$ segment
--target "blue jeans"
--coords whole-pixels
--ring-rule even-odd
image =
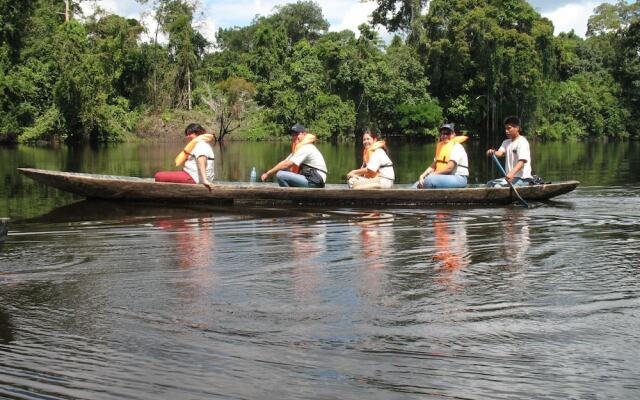
[[[499,179],[494,179],[487,182],[486,185],[488,187],[504,187],[508,186],[508,184],[505,178],[497,178]],[[511,183],[512,183],[513,186],[528,186],[529,184],[529,180],[527,179],[522,179],[518,177],[514,177]]]
[[[276,172],[276,178],[279,186],[284,187],[297,187],[318,188],[319,186],[309,182],[307,180],[303,175],[284,170]]]
[[[436,175],[430,175],[426,177],[422,183],[422,188],[428,189],[451,188],[464,188],[467,184],[467,176],[457,175],[449,175],[440,174]],[[413,185],[417,188],[417,183]]]

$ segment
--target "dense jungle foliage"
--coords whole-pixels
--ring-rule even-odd
[[[586,40],[570,32],[553,36],[553,25],[523,0],[370,0],[377,3],[369,24],[360,25],[358,34],[350,31],[332,32],[317,3],[305,1],[278,6],[270,16],[257,16],[248,26],[220,29],[213,45],[197,30],[198,10],[193,0],[156,0],[150,2],[158,28],[150,32],[140,21],[109,14],[99,9],[92,15],[82,15],[78,0],[0,0],[0,142],[23,142],[58,139],[68,141],[117,141],[126,139],[146,121],[157,119],[161,125],[180,115],[199,115],[216,134],[258,139],[286,134],[286,127],[301,121],[322,138],[349,138],[369,127],[388,135],[431,136],[440,122],[447,120],[482,137],[499,132],[502,117],[509,114],[521,116],[527,135],[553,139],[640,137],[640,0],[599,5],[589,20]],[[373,27],[382,25],[395,36],[385,43]],[[145,30],[151,41],[140,40]]]

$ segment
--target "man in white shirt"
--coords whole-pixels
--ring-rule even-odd
[[[264,183],[271,175],[275,174],[279,185],[283,187],[297,187],[320,188],[324,187],[326,181],[327,169],[323,156],[313,143],[317,140],[314,135],[307,133],[305,127],[300,124],[296,124],[291,127],[292,143],[292,153],[286,158],[261,175],[261,179]]]
[[[526,138],[521,135],[521,126],[519,118],[514,116],[506,117],[504,122],[506,135],[508,139],[504,140],[498,150],[489,149],[486,154],[491,157],[494,153],[498,157],[506,156],[506,177],[498,179],[490,180],[486,185],[491,187],[498,186],[508,186],[507,181],[516,186],[529,185],[532,178],[532,173],[530,147]]]

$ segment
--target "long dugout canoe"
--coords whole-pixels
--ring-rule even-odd
[[[202,185],[166,183],[155,182],[152,178],[145,178],[66,172],[27,168],[17,168],[20,173],[45,185],[88,198],[96,199],[182,203],[191,202],[224,204],[235,203],[274,203],[367,206],[385,205],[390,206],[452,204],[506,204],[516,201],[515,195],[510,188],[469,187],[461,189],[445,189],[419,190],[401,186],[389,189],[356,190],[348,189],[345,184],[330,184],[321,189],[301,188],[284,188],[271,183],[247,183],[221,182],[215,183],[211,191]],[[525,200],[542,201],[573,191],[579,184],[578,180],[564,182],[518,187],[518,192]]]

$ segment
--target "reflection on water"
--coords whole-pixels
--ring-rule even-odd
[[[214,263],[215,241],[214,235],[215,227],[213,218],[195,218],[191,219],[160,219],[154,222],[155,226],[168,233],[169,238],[166,242],[171,252],[177,261],[177,265],[180,269],[181,273],[177,283],[187,296],[196,298],[213,289],[216,280]]]
[[[283,247],[289,247],[292,260],[292,278],[295,296],[299,301],[310,304],[316,304],[320,302],[319,295],[319,287],[324,284],[324,267],[319,260],[326,249],[326,226],[322,223],[305,226],[295,225],[288,229],[288,237]]]
[[[534,207],[464,207],[389,209],[380,210],[171,206],[76,200],[8,176],[13,196],[7,209],[25,211],[12,219],[11,233],[0,249],[0,398],[198,399],[226,398],[294,399],[391,399],[636,398],[640,392],[637,374],[640,364],[636,343],[640,340],[640,187],[637,182],[620,186],[582,187],[555,202],[538,204]],[[606,154],[628,157],[628,149],[594,150],[596,158]],[[97,162],[101,155],[90,153],[83,155]],[[230,150],[224,160],[235,159]],[[34,151],[34,161],[44,157]]]
[[[0,343],[8,343],[14,340],[14,328],[11,321],[10,315],[0,306]]]
[[[502,217],[503,231],[503,237],[502,241],[504,248],[503,253],[505,259],[510,266],[518,266],[523,263],[528,252],[530,243],[529,232],[529,221],[530,217],[520,210],[513,208],[506,208]]]
[[[461,273],[462,269],[469,265],[471,258],[467,246],[467,239],[466,228],[464,220],[455,220],[450,212],[441,211],[437,213],[433,222],[433,231],[435,243],[435,251],[431,258],[436,261],[436,265],[435,269],[437,273],[436,282],[452,291],[461,290],[464,286],[464,278]]]
[[[385,294],[387,287],[387,272],[385,268],[389,259],[393,256],[394,232],[393,227],[394,215],[390,213],[374,212],[358,216],[354,224],[359,228],[359,235],[353,235],[353,251],[361,261],[358,265],[358,291],[362,297],[374,302],[381,301],[385,304],[389,304],[390,300]]]

